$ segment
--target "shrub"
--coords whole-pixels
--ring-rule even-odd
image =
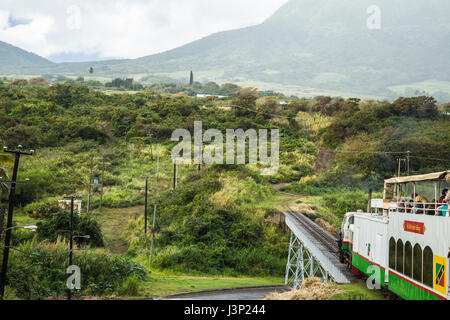
[[[335,194],[327,194],[322,197],[326,206],[332,210],[335,215],[342,217],[347,212],[353,211],[354,212],[359,209],[364,210],[367,208],[368,195],[361,191],[348,191],[344,192]]]
[[[29,81],[30,86],[31,85],[48,86],[48,82],[43,78],[42,77],[39,77],[31,79]]]
[[[58,238],[56,243],[31,241],[20,244],[17,249],[21,252],[15,250],[10,252],[10,267],[8,271],[7,283],[12,291],[21,299],[44,299],[51,296],[59,296],[65,294],[67,289],[66,285],[67,275],[66,271],[69,246],[67,242],[62,242]],[[142,281],[146,279],[145,267],[124,257],[109,254],[106,250],[75,250],[73,260],[75,265],[79,266],[82,272],[81,283],[81,290],[73,293],[84,295],[109,295],[119,291],[126,279],[134,276],[133,282]],[[132,288],[132,283],[128,283],[128,288]]]
[[[27,205],[24,209],[25,213],[29,216],[36,219],[42,219],[50,217],[53,214],[58,213],[61,209],[56,199],[52,198],[54,199],[49,199],[42,201],[30,204]]]
[[[122,187],[113,187],[107,192],[105,194],[103,198],[103,206],[111,208],[124,208],[138,205],[143,204],[143,196],[134,190],[127,189]]]
[[[141,284],[140,280],[137,276],[133,275],[128,277],[122,285],[122,286],[119,291],[120,296],[137,296],[139,292]]]
[[[70,233],[69,229],[70,223],[70,213],[67,211],[59,211],[59,212],[48,218],[43,221],[37,223],[38,229],[38,235],[41,240],[47,239],[51,241],[56,241],[58,237],[62,236],[66,239],[70,237]],[[84,239],[76,238],[76,241],[81,244],[83,243],[98,247],[104,246],[103,238],[100,227],[97,221],[94,220],[85,214],[77,215],[79,214],[74,214],[73,219],[73,235],[89,235],[91,239]]]

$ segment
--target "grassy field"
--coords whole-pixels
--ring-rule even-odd
[[[273,285],[284,285],[284,279],[280,277],[255,278],[249,277],[233,277],[211,276],[174,273],[157,270],[149,270],[149,262],[148,257],[143,256],[139,256],[134,259],[146,267],[149,275],[147,281],[140,287],[138,296],[129,296],[125,298],[163,297],[174,294],[210,290],[247,287]],[[105,208],[102,212],[94,211],[95,215],[99,221],[101,223],[106,245],[113,253],[125,253],[127,249],[127,240],[124,236],[129,221],[135,221],[144,214],[144,206],[136,206],[131,208],[115,209]]]

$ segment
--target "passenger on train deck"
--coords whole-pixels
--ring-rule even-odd
[[[439,198],[439,202],[437,202],[441,204],[444,203],[444,199],[445,199],[449,190],[447,189],[443,189],[441,197]]]
[[[408,204],[408,208],[409,208],[407,211],[407,212],[412,214],[413,212],[414,205],[414,201],[411,199]]]
[[[414,195],[416,196],[415,199],[416,203],[420,202],[424,203],[422,204],[428,203],[428,199],[426,197],[416,194]]]
[[[438,210],[436,214],[438,216],[445,216],[443,217],[447,216],[448,210],[448,204],[440,207],[438,207]]]
[[[449,210],[449,206],[448,202],[450,201],[450,194],[449,190],[445,189],[443,191],[443,197],[445,191],[445,196],[442,200],[442,197],[440,198],[439,203],[448,203],[444,205],[437,208],[438,210],[436,213],[437,216],[448,216]]]
[[[426,197],[419,195],[416,193],[414,194],[412,194],[412,198],[415,199],[416,204],[416,208],[414,211],[415,214],[424,214],[424,211],[420,209],[427,207],[426,206],[426,203],[428,203],[428,199]]]
[[[446,198],[445,196],[443,203],[448,203],[450,200],[450,190],[448,190],[446,194]]]

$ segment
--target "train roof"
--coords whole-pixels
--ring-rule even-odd
[[[446,170],[446,171],[439,172],[421,175],[412,176],[400,177],[393,178],[386,180],[385,179],[385,183],[390,184],[395,184],[411,182],[430,181],[441,180],[450,181],[450,170]]]
[[[365,219],[383,223],[388,223],[389,218],[388,217],[380,214],[368,213],[354,213],[354,216],[357,217]]]

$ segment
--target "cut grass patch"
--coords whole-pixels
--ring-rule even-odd
[[[330,297],[329,300],[388,300],[383,294],[381,290],[369,290],[365,282],[362,280],[356,283],[339,285],[339,288],[342,289],[340,292]]]
[[[213,290],[261,286],[282,285],[284,284],[284,279],[275,277],[261,278],[239,277],[203,276],[170,274],[153,271],[149,277],[149,280],[143,284],[143,288],[141,294],[146,297],[152,296],[155,297],[165,297],[174,294]]]
[[[134,206],[136,207],[122,208],[104,208],[101,212],[98,210],[93,211],[93,214],[100,223],[106,246],[114,253],[125,253],[127,249],[126,239],[124,237],[127,226],[129,221],[138,219],[142,215],[144,215],[144,206]]]

